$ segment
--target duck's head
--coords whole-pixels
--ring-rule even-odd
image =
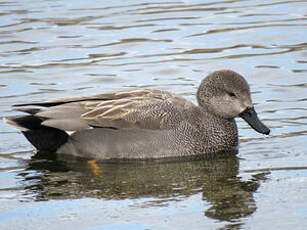
[[[259,119],[256,112],[255,112],[250,94],[250,89],[248,84],[244,78],[239,74],[231,70],[220,70],[212,73],[202,80],[197,92],[197,99],[200,106],[206,108],[210,112],[218,116],[222,117],[226,119],[232,119],[236,117],[241,117],[254,129],[258,132],[264,134],[270,134],[270,129],[265,126]]]

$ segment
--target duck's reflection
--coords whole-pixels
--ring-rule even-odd
[[[181,199],[194,194],[202,193],[203,200],[210,203],[209,207],[203,213],[208,217],[216,219],[229,221],[250,215],[256,210],[253,194],[257,189],[260,182],[256,179],[244,181],[238,176],[239,159],[234,156],[228,156],[223,158],[192,161],[162,162],[142,162],[116,163],[98,163],[92,160],[83,160],[67,157],[63,157],[56,159],[49,159],[34,158],[30,161],[28,169],[22,175],[26,184],[26,192],[34,194],[35,200],[66,199],[71,199],[85,197],[89,197],[111,199],[131,199],[149,197],[168,200]]]

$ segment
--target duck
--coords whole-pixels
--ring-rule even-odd
[[[253,105],[249,85],[242,75],[232,70],[227,69],[210,72],[201,82],[196,93],[197,105],[181,96],[162,90],[144,88],[106,93],[90,96],[67,98],[35,103],[27,103],[14,105],[18,110],[27,114],[4,118],[7,123],[20,130],[29,142],[39,151],[73,155],[77,157],[89,158],[97,160],[119,160],[132,159],[141,160],[216,155],[222,152],[229,151],[237,148],[239,143],[238,130],[235,119],[237,116],[242,118],[256,131],[267,136],[271,130],[260,121]]]

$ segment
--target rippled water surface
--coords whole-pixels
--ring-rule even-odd
[[[201,79],[208,73],[219,69],[230,68],[244,75],[250,84],[256,109],[260,117],[273,131],[269,137],[261,136],[238,118],[238,124],[241,143],[237,157],[202,161],[127,163],[123,164],[96,164],[82,160],[66,158],[45,158],[33,157],[36,152],[19,132],[0,121],[0,229],[9,229],[194,229],[305,229],[307,224],[307,31],[307,1],[195,1],[89,1],[10,0],[0,2],[0,117],[19,114],[10,107],[17,103],[21,103],[140,87],[146,87],[168,90],[182,95],[195,102],[194,94]]]

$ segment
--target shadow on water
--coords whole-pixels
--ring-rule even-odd
[[[153,198],[153,200],[143,205],[147,206],[159,206],[168,205],[169,202],[174,202],[179,201],[194,194],[202,193],[202,200],[208,204],[204,209],[204,215],[210,218],[222,221],[233,221],[251,215],[257,208],[252,194],[258,189],[260,182],[264,178],[256,175],[251,179],[247,181],[243,181],[238,175],[239,163],[239,158],[233,155],[214,159],[164,162],[155,162],[151,161],[143,162],[115,163],[100,163],[83,159],[78,159],[66,156],[57,157],[57,159],[49,159],[37,157],[31,159],[26,170],[19,174],[23,179],[25,195],[39,201],[61,199],[78,199],[84,197],[119,200],[126,199]]]

